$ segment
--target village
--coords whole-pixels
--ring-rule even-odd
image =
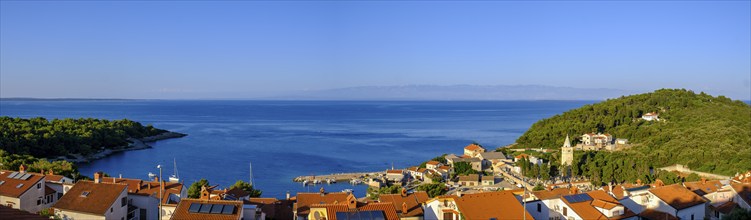
[[[382,172],[341,174],[313,177],[299,177],[294,180],[315,183],[323,181],[360,181],[373,189],[396,186],[400,191],[358,198],[351,192],[327,192],[323,184],[318,192],[287,193],[286,198],[254,198],[240,188],[230,189],[215,186],[201,186],[200,198],[188,198],[187,187],[174,179],[164,180],[157,177],[148,180],[105,176],[102,172],[93,173],[93,180],[76,181],[49,171],[38,173],[27,172],[23,164],[16,170],[0,170],[0,216],[4,219],[121,219],[133,220],[164,219],[324,220],[373,219],[396,220],[565,219],[719,219],[736,209],[751,210],[751,171],[720,179],[703,178],[699,181],[666,185],[659,179],[649,185],[638,180],[632,183],[621,183],[598,187],[583,179],[557,178],[544,182],[524,177],[519,160],[535,166],[550,162],[518,151],[515,157],[499,151],[489,151],[477,143],[464,146],[462,155],[448,154],[444,156],[445,162],[430,160],[421,165],[404,169],[389,169]],[[577,150],[615,150],[628,144],[626,139],[614,139],[608,134],[583,134],[579,145],[572,146],[568,136],[560,149],[561,165],[571,165],[573,152]],[[431,197],[428,192],[419,190],[421,185],[439,184],[441,193]],[[558,152],[553,150],[533,150],[546,153]],[[50,213],[50,217],[43,217],[37,213]]]

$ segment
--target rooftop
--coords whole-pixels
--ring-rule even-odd
[[[237,220],[242,218],[243,202],[241,201],[219,200],[211,200],[189,199],[185,198],[180,201],[172,215],[171,219],[188,220],[194,219],[199,220]]]
[[[531,215],[527,212],[525,212],[523,207],[519,200],[515,197],[513,193],[504,191],[497,192],[488,192],[472,194],[468,194],[461,197],[454,197],[458,208],[462,214],[466,219],[489,219],[493,218],[498,219],[522,219],[526,217],[526,219],[533,219]]]
[[[36,183],[43,179],[44,176],[34,173],[2,170],[0,173],[0,195],[9,197],[18,198],[23,194],[29,189],[36,185]]]
[[[680,210],[698,205],[705,203],[705,200],[698,195],[690,191],[684,187],[678,184],[674,184],[672,185],[658,187],[648,190],[653,194],[674,208]]]
[[[430,198],[426,192],[419,191],[409,194],[381,194],[379,200],[382,202],[387,202],[391,203],[394,207],[397,213],[403,217],[422,216],[423,212],[421,204],[425,202]],[[406,204],[408,213],[403,213],[402,206],[404,204]]]
[[[296,207],[298,215],[308,215],[311,205],[318,204],[326,204],[343,203],[347,201],[348,193],[340,192],[334,192],[332,193],[298,193],[296,197],[297,199]]]
[[[127,190],[127,185],[123,184],[101,182],[103,183],[95,183],[91,181],[79,181],[54,205],[53,208],[100,215],[104,215],[108,210],[111,205],[117,202],[118,198],[123,191]]]

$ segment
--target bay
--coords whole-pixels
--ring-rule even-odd
[[[185,137],[152,143],[154,148],[120,153],[79,166],[80,173],[91,176],[95,171],[103,171],[114,176],[146,179],[149,172],[158,173],[157,164],[163,164],[163,178],[173,174],[173,160],[176,160],[181,181],[189,184],[203,177],[222,188],[228,187],[238,180],[249,181],[249,162],[253,164],[253,178],[255,186],[263,191],[263,197],[283,198],[287,192],[316,192],[322,186],[328,191],[354,189],[356,196],[365,196],[365,185],[354,186],[344,183],[307,187],[291,181],[296,176],[336,173],[385,170],[392,167],[401,168],[417,165],[426,160],[445,153],[461,154],[463,146],[475,142],[492,149],[511,143],[536,121],[595,101],[257,101],[235,100],[108,100],[28,101],[0,101],[0,115],[14,117],[77,118],[130,119],[159,128],[189,134]]]

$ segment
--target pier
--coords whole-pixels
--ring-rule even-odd
[[[348,182],[353,179],[362,179],[366,177],[376,177],[386,175],[385,171],[380,171],[376,172],[365,172],[343,173],[339,173],[323,175],[297,176],[293,180],[294,182],[313,181],[317,180],[322,182],[326,182],[326,180],[334,180],[338,182]]]

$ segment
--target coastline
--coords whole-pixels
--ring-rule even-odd
[[[122,148],[118,149],[106,149],[97,153],[91,155],[71,154],[67,156],[61,156],[55,159],[60,160],[65,160],[74,163],[87,163],[96,160],[101,159],[116,153],[127,151],[141,150],[151,148],[153,147],[147,143],[153,143],[158,141],[176,138],[181,138],[188,135],[181,133],[169,131],[157,135],[140,138],[126,138],[130,143]]]

